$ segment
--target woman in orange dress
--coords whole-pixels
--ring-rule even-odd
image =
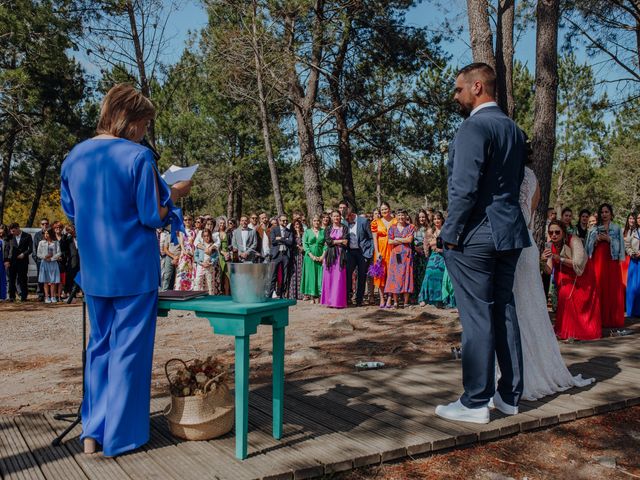
[[[386,274],[388,270],[391,254],[391,248],[388,244],[388,230],[393,226],[397,224],[397,220],[391,215],[391,209],[388,203],[382,202],[380,208],[381,217],[372,221],[371,228],[373,236],[374,253],[374,262],[380,262],[384,272],[381,276],[374,278],[374,286],[378,288],[380,296],[380,308],[385,308],[386,304],[385,300],[384,289],[386,282]]]

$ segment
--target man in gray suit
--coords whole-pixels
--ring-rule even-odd
[[[454,97],[466,119],[461,125],[449,149],[448,174],[448,194],[449,214],[441,233],[445,248],[445,262],[453,283],[462,325],[462,361],[464,393],[458,401],[436,407],[436,414],[447,419],[486,424],[489,420],[489,404],[506,414],[516,414],[522,390],[522,354],[519,329],[512,289],[517,261],[523,248],[531,244],[519,203],[520,185],[524,176],[525,151],[525,136],[513,121],[502,112],[495,101],[496,76],[492,68],[484,63],[474,63],[460,70],[456,79]],[[495,357],[502,375],[495,390]]]
[[[232,246],[234,253],[237,253],[239,262],[252,262],[257,253],[258,240],[255,229],[249,228],[249,221],[247,216],[243,215],[240,219],[240,227],[234,230],[232,238]]]

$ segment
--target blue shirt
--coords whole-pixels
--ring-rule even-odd
[[[79,283],[86,294],[105,297],[138,295],[157,289],[160,283],[160,254],[155,229],[162,227],[170,221],[171,213],[161,220],[158,209],[157,182],[161,205],[174,208],[170,198],[170,189],[157,172],[152,152],[146,147],[125,139],[89,139],[75,146],[62,164],[61,175],[61,204],[66,215],[76,226],[78,248],[81,259]]]

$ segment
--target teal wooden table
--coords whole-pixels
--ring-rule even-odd
[[[284,370],[285,328],[288,324],[288,308],[296,304],[296,300],[280,299],[271,299],[265,303],[247,304],[234,303],[229,296],[208,296],[196,299],[183,301],[160,300],[158,304],[158,316],[167,316],[169,310],[183,310],[195,312],[196,317],[207,318],[215,333],[235,336],[235,417],[236,439],[236,457],[242,459],[247,458],[248,410],[249,380],[249,354],[250,336],[256,333],[258,325],[271,325],[273,336],[273,371],[272,375],[273,389],[273,437],[280,440],[282,434],[282,425],[284,386]]]

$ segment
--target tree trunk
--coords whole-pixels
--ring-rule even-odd
[[[229,175],[227,183],[227,207],[226,205],[227,219],[234,218],[234,209],[235,187],[234,185],[235,181],[235,177],[233,173]]]
[[[307,205],[308,218],[312,218],[316,214],[320,215],[324,209],[320,171],[320,166],[316,151],[313,123],[313,112],[317,97],[320,71],[319,67],[322,61],[324,41],[324,0],[316,0],[313,9],[315,15],[312,32],[312,43],[310,49],[310,62],[311,68],[307,77],[306,93],[301,83],[297,67],[297,53],[295,49],[295,19],[292,13],[285,13],[285,30],[286,34],[285,43],[288,47],[289,51],[288,79],[291,101],[293,105],[296,119],[298,139],[303,175],[304,187]]]
[[[15,125],[13,125],[8,134],[5,144],[5,151],[2,160],[0,180],[0,224],[4,223],[4,213],[6,206],[7,193],[10,176],[10,170],[17,134],[17,130]]]
[[[298,134],[298,141],[300,150],[305,194],[307,203],[308,218],[313,218],[313,216],[322,214],[324,207],[322,196],[322,187],[320,173],[320,167],[315,146],[315,139],[313,129],[312,111],[295,108]]]
[[[348,127],[345,110],[346,105],[344,105],[340,89],[341,81],[344,69],[344,64],[348,47],[351,37],[351,21],[350,14],[348,11],[344,20],[341,40],[331,74],[328,80],[331,99],[332,108],[336,122],[336,128],[338,136],[338,141],[339,165],[342,187],[342,197],[353,205],[357,207],[352,167],[353,155],[350,144],[350,131]]]
[[[378,155],[376,174],[376,199],[378,208],[382,202],[382,181],[383,159],[383,155]]]
[[[546,221],[546,212],[549,205],[555,145],[558,79],[558,58],[557,49],[559,14],[559,0],[538,0],[536,12],[537,21],[536,44],[536,59],[533,136],[532,143],[534,162],[533,167],[539,183],[541,196],[537,211],[535,230],[536,243],[541,247],[545,239],[544,229]]]
[[[448,206],[448,201],[447,188],[448,190],[447,181],[446,158],[444,154],[440,154],[439,171],[440,206],[443,211],[446,211]]]
[[[278,172],[274,157],[269,126],[268,105],[266,96],[264,91],[263,68],[261,53],[261,49],[258,43],[257,24],[257,1],[253,0],[252,37],[258,94],[258,99],[262,129],[263,138],[270,174],[276,209],[279,217],[284,214],[284,205],[280,189]]]
[[[497,83],[497,99],[498,103],[503,110],[510,118],[514,118],[515,110],[515,104],[513,96],[513,66],[514,48],[513,41],[515,0],[499,0],[496,34],[496,50],[495,54]]]
[[[146,69],[145,65],[143,48],[137,26],[134,7],[132,0],[127,0],[125,6],[129,19],[136,60],[139,76],[140,85],[142,94],[147,98],[151,98],[149,81],[146,74]],[[147,139],[155,149],[155,118],[149,122]]]
[[[243,213],[243,191],[242,178],[242,174],[238,173],[236,176],[235,202],[235,218],[239,218]]]
[[[496,61],[493,48],[493,38],[489,20],[488,4],[488,0],[467,0],[470,37],[473,57],[473,62],[483,62],[489,64],[495,71],[496,65]]]
[[[46,175],[50,162],[49,158],[39,158],[39,166],[37,175],[35,192],[30,211],[29,216],[25,225],[27,227],[32,227],[36,218],[37,212],[44,188]]]

